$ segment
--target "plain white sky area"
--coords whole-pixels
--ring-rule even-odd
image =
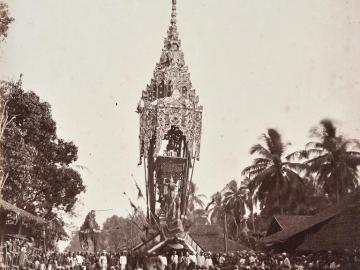
[[[334,119],[342,132],[353,138],[360,138],[360,1],[330,0],[178,0],[178,27],[186,62],[191,73],[192,82],[204,107],[201,158],[195,167],[194,180],[202,192],[209,196],[223,187],[232,179],[241,179],[241,170],[252,162],[249,149],[269,127],[277,128],[283,136],[284,141],[293,143],[289,151],[303,148],[309,137],[309,129],[325,117]],[[137,167],[139,153],[138,144],[139,121],[135,110],[142,91],[150,80],[155,64],[159,59],[163,43],[170,20],[171,0],[77,0],[47,1],[9,0],[10,13],[16,20],[11,26],[7,41],[1,44],[0,61],[0,79],[17,79],[20,73],[24,74],[24,89],[35,91],[44,100],[51,104],[53,116],[57,123],[59,137],[73,141],[79,148],[77,164],[85,166],[90,170],[81,172],[87,189],[77,206],[78,217],[72,220],[76,226],[80,226],[86,213],[92,209],[114,209],[107,212],[97,212],[97,218],[100,224],[111,214],[126,215],[131,208],[122,193],[127,192],[136,201],[136,190],[130,175],[134,174],[143,187],[144,167]]]

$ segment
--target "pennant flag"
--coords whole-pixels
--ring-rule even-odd
[[[134,210],[136,213],[138,210],[138,208],[133,204],[131,200],[129,200],[131,206]]]
[[[135,184],[138,191],[138,199],[141,198],[143,198],[144,197],[142,192],[133,175],[132,173],[131,176],[133,179]]]
[[[137,183],[135,183],[138,190],[138,199],[143,197],[143,194],[140,188]]]
[[[123,193],[127,198],[128,199],[131,206],[134,210],[136,213],[138,210],[138,209],[135,205],[127,195],[126,192],[123,192]]]

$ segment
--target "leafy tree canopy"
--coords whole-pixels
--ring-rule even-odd
[[[2,100],[3,115],[8,119],[0,144],[2,152],[2,174],[7,176],[1,193],[4,199],[31,213],[43,217],[48,220],[55,220],[60,212],[72,212],[78,195],[85,190],[80,174],[72,168],[72,164],[77,160],[77,146],[72,142],[68,142],[58,137],[56,133],[56,124],[52,117],[50,104],[42,101],[34,92],[23,90],[21,80],[17,82],[2,82],[0,86],[0,93]],[[52,227],[62,227],[63,223],[56,222],[57,226]]]
[[[0,2],[0,42],[4,40],[7,36],[8,31],[10,23],[15,20],[9,14],[8,6],[5,2],[1,1]]]

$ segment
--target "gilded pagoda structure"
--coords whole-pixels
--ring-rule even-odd
[[[176,0],[172,0],[171,22],[165,38],[160,60],[155,66],[152,79],[143,91],[137,109],[140,120],[140,132],[139,136],[140,152],[140,163],[145,167],[145,178],[147,209],[147,219],[156,232],[151,238],[134,249],[142,251],[152,252],[168,245],[179,244],[195,252],[199,248],[188,234],[188,228],[186,227],[187,205],[195,162],[200,156],[201,131],[202,127],[202,107],[199,103],[199,99],[192,85],[189,72],[185,62],[177,27]]]

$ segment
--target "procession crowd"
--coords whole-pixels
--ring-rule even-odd
[[[348,270],[355,270],[360,269],[360,252],[350,252],[338,254],[332,252],[303,255],[290,255],[286,253],[272,255],[260,252],[250,251],[244,251],[224,253],[208,253],[190,254],[189,252],[175,251],[170,251],[165,255],[129,253],[127,252],[117,253],[104,251],[99,253],[58,253],[38,254],[21,261],[17,268],[27,270],[192,270],[196,269],[203,270],[234,270],[251,269],[274,270],[292,269],[303,270],[341,269]]]

